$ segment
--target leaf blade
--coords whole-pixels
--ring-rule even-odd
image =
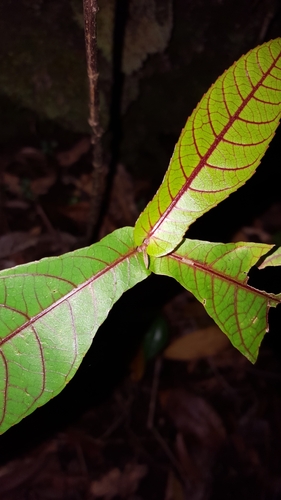
[[[136,223],[134,235],[136,245],[145,249],[149,256],[162,256],[173,250],[181,241],[190,224],[241,186],[253,175],[278,125],[281,113],[281,37],[252,50],[227,70],[215,83],[204,96],[188,120],[176,145],[168,170],[158,191],[153,199],[142,213]]]
[[[250,243],[236,243],[224,244],[185,239],[175,252],[159,258],[151,258],[151,270],[157,274],[163,274],[173,277],[202,303],[208,313],[227,336],[234,346],[252,362],[256,360],[261,341],[268,328],[267,319],[269,307],[276,307],[280,302],[281,297],[255,289],[247,284],[248,279],[247,272],[256,262],[273,247],[269,245]]]
[[[11,426],[59,393],[73,376],[90,346],[97,329],[107,316],[112,306],[124,292],[148,276],[150,272],[145,267],[142,254],[135,249],[133,241],[133,228],[121,228],[92,246],[58,257],[53,257],[0,272],[0,324],[1,328],[0,345],[0,433],[4,432]]]

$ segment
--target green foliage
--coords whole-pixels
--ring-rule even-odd
[[[249,243],[222,244],[186,239],[175,251],[161,258],[151,258],[151,269],[154,273],[167,275],[173,277],[196,297],[204,306],[209,314],[228,337],[234,346],[238,349],[252,362],[256,360],[258,349],[267,327],[267,312],[270,306],[276,307],[280,301],[279,297],[253,288],[247,284],[248,278],[247,273],[254,264],[273,247],[269,245]]]
[[[137,245],[145,245],[148,255],[159,256],[164,255],[173,250],[181,241],[190,224],[241,186],[253,175],[278,125],[280,117],[280,80],[281,76],[280,57],[280,39],[257,48],[244,56],[219,78],[204,96],[188,120],[177,143],[166,174],[158,191],[139,218],[135,227],[135,241]]]
[[[194,294],[235,346],[254,363],[260,343],[268,327],[267,322],[268,308],[279,304],[281,296],[263,292],[248,285],[247,274],[251,267],[273,249],[270,245],[247,243],[223,244],[183,239],[184,234],[192,222],[244,184],[254,173],[278,125],[281,113],[281,39],[279,38],[254,49],[244,56],[220,77],[201,100],[182,131],[163,182],[155,196],[140,216],[134,228],[125,228],[118,230],[92,246],[58,257],[49,258],[0,272],[1,307],[0,312],[0,433],[4,431],[60,392],[76,371],[91,343],[95,333],[120,295],[153,272],[173,277]],[[280,249],[266,257],[261,266],[280,265]]]
[[[133,228],[122,228],[109,235],[95,245],[57,257],[42,259],[41,261],[15,267],[0,273],[1,312],[0,321],[1,335],[0,346],[0,378],[1,382],[0,401],[1,414],[0,419],[2,432],[31,412],[37,407],[44,404],[61,391],[73,376],[90,346],[97,330],[107,316],[111,308],[124,292],[147,277],[151,272],[144,266],[142,254],[137,251],[133,243]]]

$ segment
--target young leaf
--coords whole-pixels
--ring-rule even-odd
[[[151,273],[145,267],[142,254],[133,247],[133,228],[127,227],[116,231],[96,244],[58,257],[48,258],[0,272],[0,381],[0,434],[24,417],[59,393],[75,373],[89,347],[98,328],[105,319],[113,305],[124,292],[147,277]]]
[[[269,307],[275,307],[280,303],[281,297],[258,290],[248,285],[247,273],[256,262],[273,247],[269,245],[252,243],[233,243],[227,244],[206,242],[186,239],[172,254],[159,258],[151,258],[151,270],[158,274],[172,276],[196,297],[204,306],[209,314],[228,337],[234,346],[252,362],[256,360],[259,347],[264,335],[268,328],[267,319]]]
[[[188,120],[176,145],[168,170],[158,191],[139,218],[136,224],[134,235],[136,245],[142,247],[150,256],[162,256],[173,250],[181,241],[189,225],[240,187],[253,175],[278,125],[281,113],[281,37],[252,50],[226,71],[206,93]]]

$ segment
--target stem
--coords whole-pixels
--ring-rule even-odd
[[[89,112],[90,110],[89,122],[92,132],[91,141],[93,146],[92,161],[93,170],[92,181],[92,195],[90,207],[89,221],[85,239],[89,241],[98,222],[101,210],[102,202],[105,189],[105,181],[107,170],[103,162],[101,139],[103,133],[100,125],[99,114],[98,78],[97,63],[97,15],[98,9],[97,0],[83,0],[84,16],[85,38],[86,52],[87,70],[89,85]]]

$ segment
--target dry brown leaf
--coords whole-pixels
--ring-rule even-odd
[[[47,193],[49,189],[56,181],[56,176],[54,172],[51,172],[48,176],[40,177],[31,181],[30,184],[30,188],[33,194],[37,195],[42,195]],[[22,195],[23,191],[20,179],[18,176],[4,172],[3,175],[3,183],[9,192],[18,196]]]
[[[202,446],[213,448],[219,447],[225,438],[226,434],[222,420],[216,411],[204,398],[192,393],[181,389],[176,390],[162,391],[160,395],[160,400],[163,407],[178,430],[181,433],[192,442],[197,441]]]
[[[82,201],[72,205],[60,207],[59,209],[60,213],[69,218],[79,225],[86,225],[88,220],[90,207],[89,202],[83,201]]]
[[[92,482],[90,492],[97,497],[102,497],[106,500],[110,500],[117,496],[123,498],[127,498],[136,491],[141,480],[147,473],[147,468],[145,465],[133,464],[127,464],[123,472],[119,468],[115,468],[103,476],[100,480]]]
[[[189,481],[195,482],[200,480],[200,472],[193,459],[192,455],[190,454],[183,435],[181,432],[178,432],[175,439],[175,447],[180,464],[187,477],[189,478]]]
[[[15,175],[4,172],[3,175],[3,183],[8,190],[13,194],[17,195],[21,195],[22,191],[19,178]]]
[[[61,167],[69,167],[75,163],[80,159],[82,155],[86,154],[90,149],[91,145],[91,142],[90,137],[84,137],[78,142],[70,149],[66,151],[58,153],[56,156],[56,158],[58,162]]]
[[[30,207],[30,203],[27,202],[21,199],[12,199],[4,202],[3,206],[10,209],[26,210]]]
[[[163,408],[177,431],[175,443],[175,450],[177,454],[177,458],[184,473],[185,498],[192,500],[201,500],[209,498],[208,493],[210,486],[212,475],[212,471],[216,458],[218,452],[221,448],[226,438],[226,433],[223,422],[219,415],[213,406],[202,397],[188,391],[181,389],[174,389],[160,392],[160,400]]]
[[[30,182],[30,188],[33,194],[37,196],[43,195],[47,193],[52,185],[56,182],[56,176],[54,172],[53,171],[50,175],[42,177],[40,177]]]
[[[228,339],[215,324],[207,328],[197,330],[191,333],[188,333],[178,338],[172,342],[164,352],[164,358],[182,361],[196,360],[198,359],[216,355],[230,346],[230,343]]]
[[[46,460],[48,456],[54,454],[57,450],[55,441],[51,441],[46,444],[44,444],[22,458],[13,460],[9,462],[5,465],[0,467],[0,490],[1,498],[4,493],[15,489],[29,480],[41,470],[45,465]],[[13,498],[17,498],[15,495]]]
[[[91,195],[92,191],[93,191],[92,178],[92,173],[88,173],[90,174],[83,174],[79,177],[78,178],[74,176],[68,175],[64,175],[62,179],[64,184],[67,185],[71,185],[75,186],[76,190],[77,191],[72,194],[77,197],[81,196],[81,193],[85,193],[89,195]]]
[[[44,154],[41,150],[31,147],[23,147],[15,156],[15,160],[21,163],[25,163],[26,161],[31,160],[35,161],[39,163],[43,163],[47,160]]]

